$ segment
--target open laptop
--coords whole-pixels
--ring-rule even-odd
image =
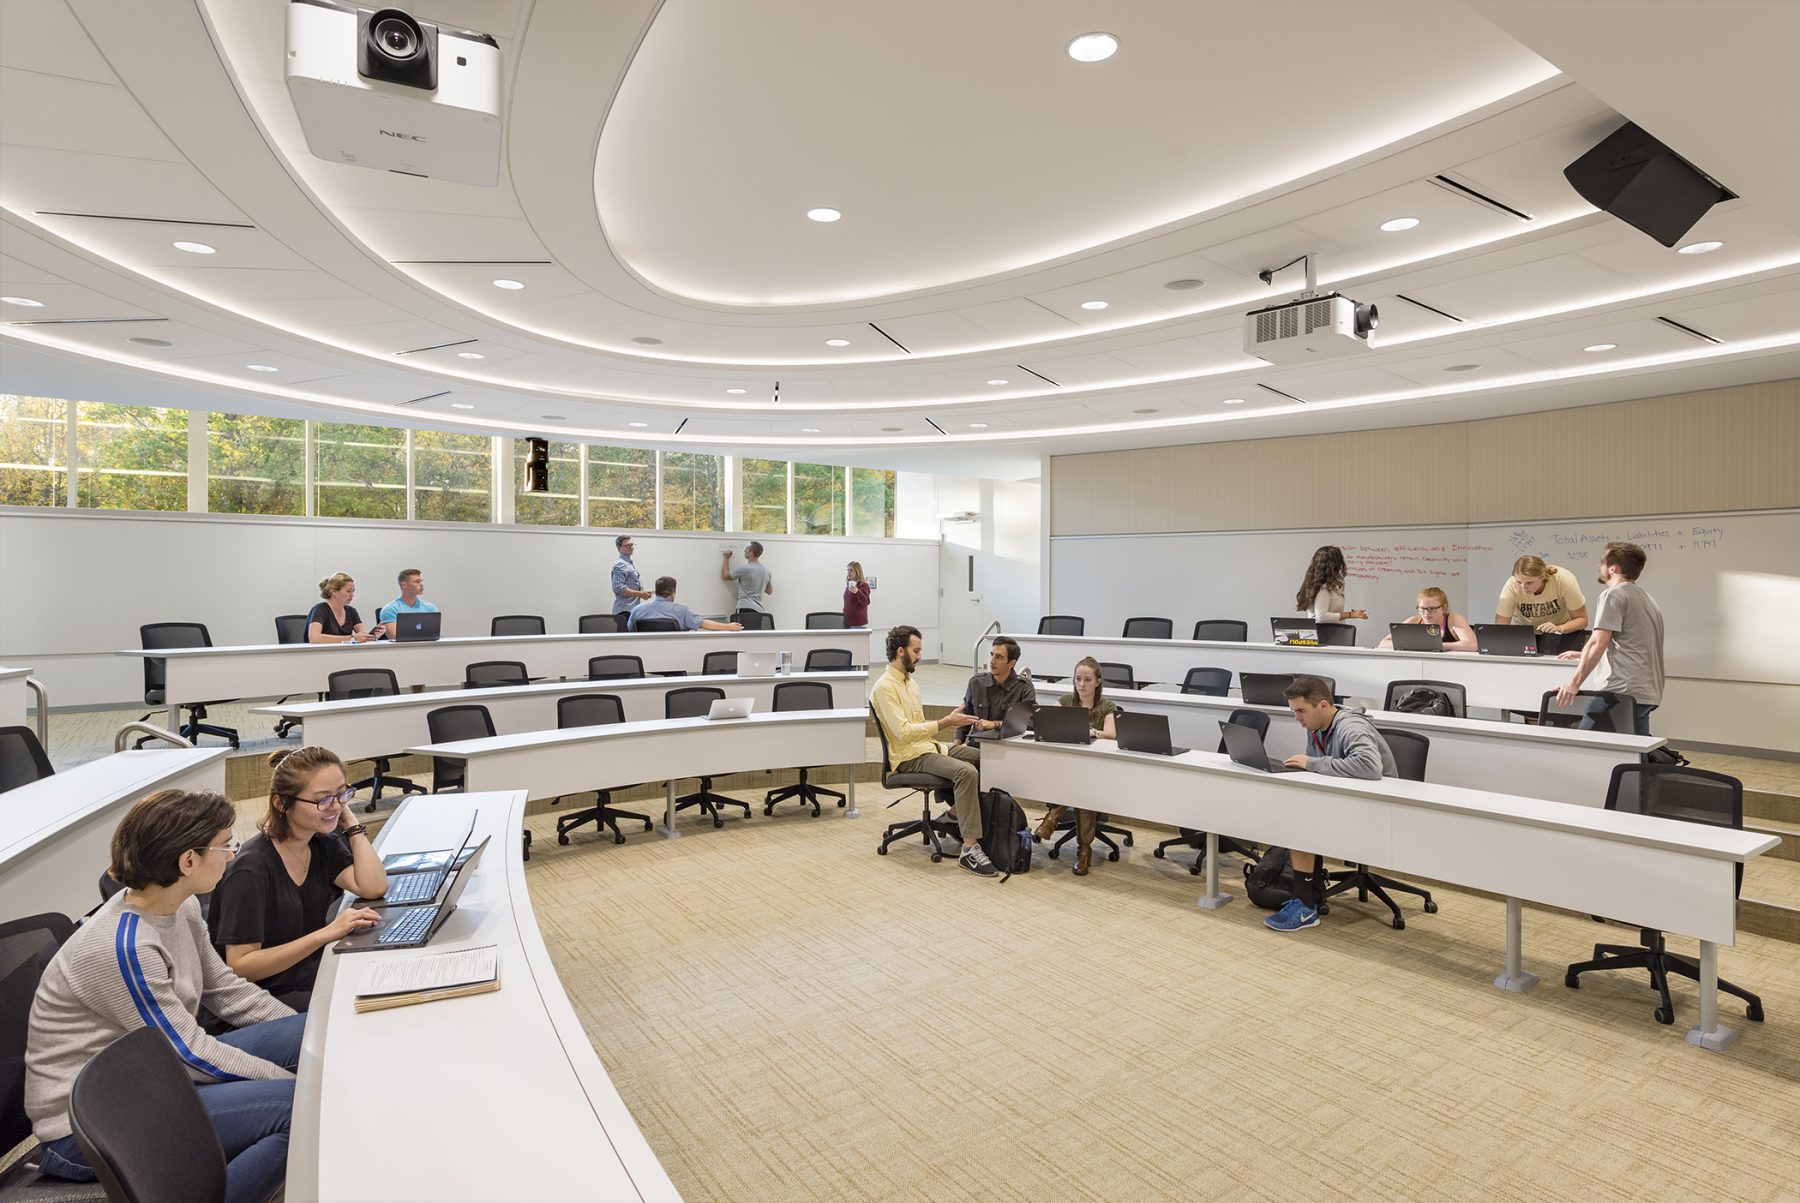
[[[779,652],[741,652],[737,655],[736,672],[739,677],[770,677],[776,675]]]
[[[1114,715],[1118,747],[1122,750],[1172,756],[1186,754],[1191,749],[1172,746],[1167,715],[1158,714],[1130,713],[1121,712]]]
[[[1272,773],[1297,772],[1304,770],[1290,767],[1270,757],[1265,748],[1261,736],[1251,728],[1235,723],[1226,722],[1220,724],[1221,735],[1229,758],[1234,763],[1261,771]]]
[[[1085,744],[1093,742],[1093,734],[1087,710],[1073,706],[1043,706],[1035,713],[1034,728],[1036,739],[1040,742],[1075,744]]]
[[[1270,618],[1274,644],[1285,646],[1303,646],[1312,647],[1321,646],[1316,622],[1309,619],[1296,619]]]
[[[1442,627],[1436,624],[1408,623],[1390,623],[1390,632],[1393,649],[1398,651],[1419,652],[1442,652]]]
[[[436,641],[440,639],[442,616],[441,612],[426,612],[422,613],[398,613],[394,622],[394,633],[393,638],[397,641]]]
[[[1476,634],[1480,655],[1535,656],[1538,652],[1536,633],[1531,626],[1510,624],[1474,624],[1473,629]]]
[[[474,871],[490,838],[486,836],[471,855],[461,866],[450,871],[434,902],[418,905],[392,906],[385,909],[380,923],[338,941],[333,947],[338,953],[346,953],[399,948],[414,948],[426,945],[455,909],[460,896],[474,876]]]
[[[982,731],[969,731],[966,738],[971,741],[988,741],[1012,738],[1025,734],[1030,728],[1034,709],[1027,703],[1017,703],[1007,709],[1002,718],[1002,726],[996,730]]]
[[[716,699],[712,702],[706,717],[710,720],[746,718],[751,714],[754,702],[752,697]]]
[[[391,854],[383,858],[383,868],[390,878],[388,892],[379,900],[362,900],[363,905],[393,904],[397,901],[428,901],[436,895],[446,872],[464,863],[470,854],[475,819],[472,815],[469,826],[459,847],[409,853]],[[390,879],[397,875],[405,876],[409,882],[430,880],[431,884],[408,884],[403,886]]]

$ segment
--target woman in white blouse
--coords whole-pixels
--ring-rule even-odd
[[[1336,623],[1354,619],[1368,619],[1367,610],[1345,608],[1345,592],[1346,564],[1341,548],[1328,544],[1315,551],[1296,598],[1296,610],[1310,612],[1314,621]]]

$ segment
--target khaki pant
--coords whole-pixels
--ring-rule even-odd
[[[1076,809],[1075,813],[1076,835],[1078,847],[1085,848],[1092,846],[1099,822],[1105,816],[1100,812],[1083,809]],[[1047,809],[1046,818],[1052,826],[1061,822],[1063,816],[1069,808],[1062,806],[1052,806]]]
[[[952,747],[950,754],[926,753],[896,766],[896,771],[929,773],[950,780],[954,791],[954,808],[963,839],[967,841],[979,841],[983,832],[979,800],[979,752],[974,748],[960,745]]]

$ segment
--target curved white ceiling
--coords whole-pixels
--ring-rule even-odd
[[[1309,0],[1243,5],[1037,0],[1029,6],[926,0],[890,5],[666,0],[633,59],[602,131],[594,178],[600,218],[615,253],[650,285],[690,301],[747,306],[841,305],[979,280],[1066,258],[1177,223],[1400,142],[1554,77],[1556,69],[1459,4]],[[1098,26],[1121,37],[1122,50],[1102,63],[1077,63],[1064,52],[1069,39]],[[818,205],[842,211],[842,221],[820,225],[805,214]],[[1456,55],[1419,54],[1420,44],[1457,46]]]

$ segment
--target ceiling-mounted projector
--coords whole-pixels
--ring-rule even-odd
[[[290,0],[287,11],[286,82],[312,154],[325,160],[405,174],[484,186],[497,184],[501,141],[501,55],[490,35],[421,22],[403,10],[361,8],[328,0]]]
[[[1288,302],[1252,311],[1245,316],[1243,348],[1247,353],[1278,365],[1298,364],[1358,354],[1370,348],[1369,333],[1378,323],[1378,312],[1373,304],[1361,304],[1336,292],[1319,296],[1307,296]]]

